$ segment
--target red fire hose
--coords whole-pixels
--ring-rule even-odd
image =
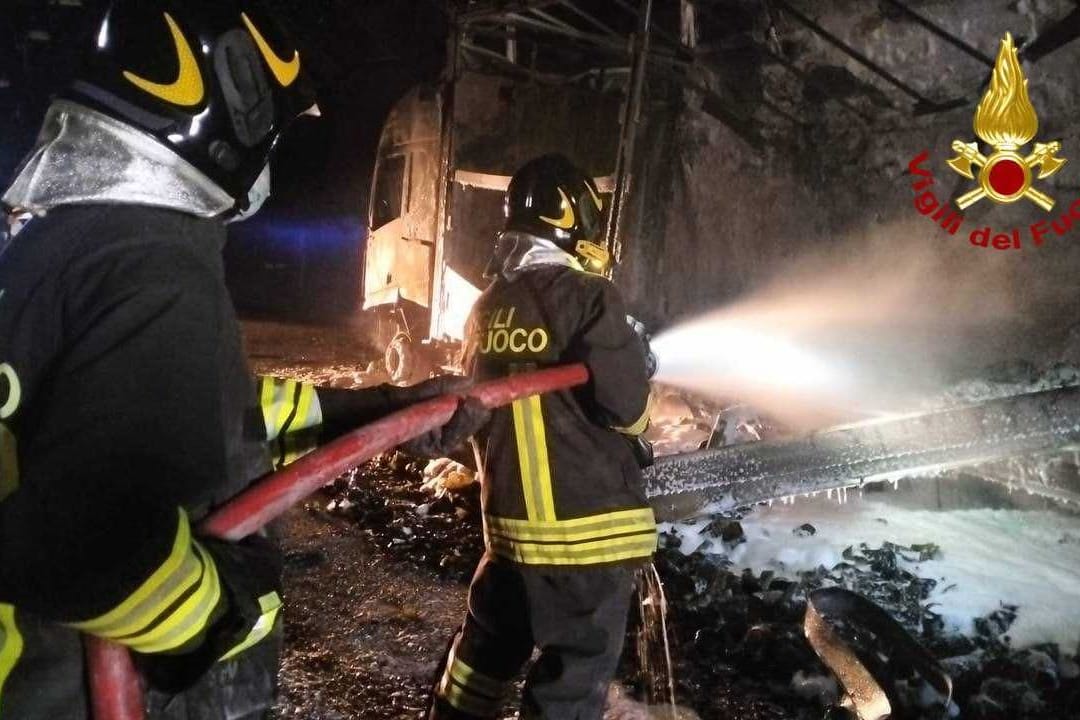
[[[461,399],[456,396],[444,396],[417,404],[343,436],[260,481],[209,515],[200,525],[201,535],[238,541],[258,530],[292,506],[354,467],[407,441],[445,424],[453,415]],[[126,647],[88,635],[85,639],[94,720],[145,720],[141,682]],[[478,399],[489,409],[500,407],[522,398],[581,385],[588,381],[588,370],[581,364],[558,367],[478,384],[466,392],[466,396]]]

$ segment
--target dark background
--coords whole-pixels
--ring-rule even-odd
[[[283,138],[272,166],[274,195],[259,215],[243,224],[232,225],[226,255],[230,286],[238,306],[248,314],[330,321],[350,316],[358,307],[367,195],[379,130],[392,104],[415,83],[437,78],[445,59],[446,14],[435,0],[268,0],[265,4],[275,11],[296,41],[306,68],[316,85],[322,118],[304,118]],[[69,81],[106,5],[102,0],[0,0],[0,181],[6,186],[23,155],[30,149],[49,99]]]

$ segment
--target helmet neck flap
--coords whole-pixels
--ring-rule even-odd
[[[509,230],[498,234],[494,253],[484,273],[485,277],[491,279],[500,276],[510,280],[529,270],[543,267],[560,266],[579,271],[585,270],[575,257],[548,239],[517,230]]]
[[[121,121],[71,101],[57,100],[48,109],[36,147],[25,160],[14,181],[3,196],[3,203],[39,214],[61,205],[91,203],[120,203],[160,207],[203,217],[218,216],[230,210],[237,202],[205,175],[154,138]]]
[[[40,139],[4,201],[41,210],[63,203],[115,201],[167,207],[202,216],[220,215],[231,210],[243,211],[249,205],[249,193],[266,166],[279,138],[297,116],[315,109],[314,93],[303,70],[300,51],[257,0],[112,0],[74,81],[49,111]]]

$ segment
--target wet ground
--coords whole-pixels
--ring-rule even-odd
[[[248,357],[257,373],[299,379],[307,382],[336,387],[364,387],[384,381],[386,376],[381,372],[381,354],[374,349],[371,342],[371,327],[360,318],[344,324],[320,326],[289,323],[264,319],[248,319],[242,323]]]
[[[678,547],[687,540],[675,532],[664,535],[656,563],[670,607],[670,634],[677,702],[705,720],[817,720],[838,697],[837,685],[802,635],[807,594],[817,588],[836,586],[850,588],[882,606],[939,659],[955,681],[954,714],[981,720],[1080,718],[1080,670],[1075,655],[1051,644],[1014,652],[1003,641],[1016,617],[1015,608],[1004,607],[977,622],[975,635],[966,637],[946,631],[930,599],[936,582],[905,570],[905,561],[938,553],[936,546],[864,545],[854,542],[835,566],[794,573],[789,579],[772,572],[740,571],[719,553],[683,553]],[[438,660],[462,615],[467,578],[482,552],[476,487],[438,500],[422,489],[421,465],[401,455],[379,459],[340,481],[291,519],[288,545],[289,647],[283,673],[283,718],[417,718]],[[893,717],[925,720],[946,716],[944,700],[918,692],[922,682],[903,680],[893,702],[903,710]],[[619,680],[624,698],[642,699],[647,678],[642,675],[636,649],[637,623],[632,616]],[[711,535],[717,548],[746,542],[737,518],[717,515],[701,522],[708,528],[691,541]],[[610,719],[668,717],[624,701],[607,713]],[[812,525],[796,531],[814,533]]]
[[[425,700],[425,691],[454,625],[461,620],[464,586],[441,582],[390,557],[359,527],[332,517],[320,509],[322,502],[316,498],[287,518],[286,557],[286,651],[281,673],[282,690],[278,717],[311,720],[381,719],[419,717]]]
[[[442,656],[463,617],[468,581],[483,551],[480,533],[478,488],[438,500],[421,489],[420,467],[399,456],[381,458],[348,475],[289,514],[285,521],[286,650],[280,677],[282,688],[276,716],[306,720],[385,720],[421,717]],[[645,720],[672,715],[657,715],[633,699],[633,689],[614,688],[607,720]],[[628,687],[637,683],[637,670],[629,659],[622,674]],[[512,703],[505,709],[505,720],[516,717]],[[692,720],[693,715],[681,712],[677,720]]]
[[[375,460],[291,512],[285,521],[287,632],[278,717],[308,720],[420,718],[440,658],[463,615],[468,578],[482,551],[476,489],[438,500],[421,488],[421,465],[399,455]],[[1080,669],[1073,648],[1041,647],[1018,653],[1000,643],[1013,621],[1009,607],[982,620],[978,637],[963,638],[943,633],[933,617],[928,580],[903,571],[898,557],[934,550],[930,547],[860,547],[856,537],[842,563],[785,579],[770,573],[737,572],[720,554],[684,553],[674,548],[679,538],[667,537],[656,561],[671,605],[671,633],[677,700],[705,720],[809,720],[823,717],[825,704],[836,699],[837,688],[801,635],[807,591],[827,585],[848,586],[877,600],[944,661],[954,675],[959,718],[981,720],[1080,720]],[[262,323],[245,325],[250,353],[258,371],[342,386],[370,385],[382,379],[365,371],[374,356],[361,332]],[[607,720],[671,718],[670,712],[650,711],[631,701],[647,683],[637,665],[633,622],[619,681],[623,689]],[[943,709],[912,695],[896,718],[941,718]],[[740,542],[732,517],[713,517],[716,544]]]

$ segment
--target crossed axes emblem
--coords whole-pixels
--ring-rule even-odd
[[[977,179],[972,168],[980,168],[979,177],[980,187],[966,193],[957,199],[957,205],[962,210],[987,197],[999,202],[1011,202],[1024,196],[1046,211],[1050,211],[1056,202],[1046,194],[1032,187],[1033,171],[1039,167],[1037,179],[1044,179],[1056,174],[1067,161],[1057,156],[1061,146],[1061,142],[1036,143],[1032,153],[1025,157],[1011,150],[998,150],[988,158],[980,152],[976,143],[956,140],[951,144],[958,156],[948,161],[949,166],[959,174],[970,179]]]

